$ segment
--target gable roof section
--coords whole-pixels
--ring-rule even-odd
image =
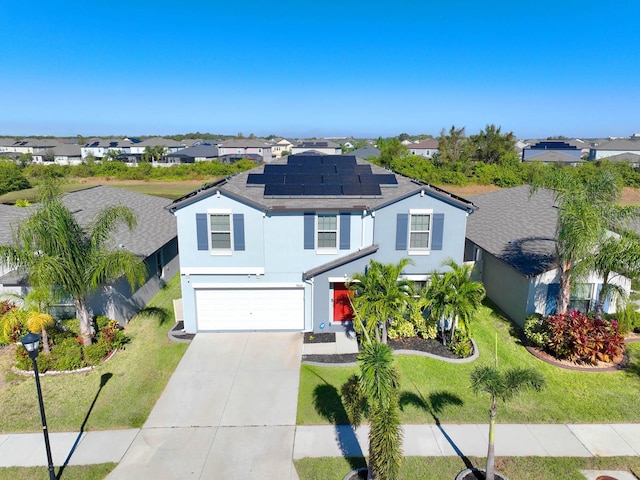
[[[99,211],[108,206],[124,205],[132,209],[137,214],[137,225],[132,232],[125,228],[119,229],[114,235],[114,245],[122,245],[128,250],[144,258],[152,254],[168,242],[177,236],[177,227],[175,218],[166,218],[165,206],[170,202],[165,198],[138,193],[122,189],[104,186],[98,186],[65,194],[62,201],[75,215],[81,225],[88,225]]]
[[[188,147],[166,155],[168,157],[196,158],[214,158],[218,156],[218,147],[208,144],[200,144],[194,146]]]
[[[132,209],[137,215],[137,225],[132,233],[126,228],[119,229],[114,235],[114,247],[121,244],[128,250],[144,258],[152,254],[168,242],[177,236],[177,230],[176,219],[166,214],[165,207],[169,201],[165,198],[133,192],[117,188],[102,186],[96,186],[89,188],[65,194],[62,198],[64,203],[74,215],[81,226],[87,226],[99,211],[108,206],[125,205]],[[15,230],[20,222],[25,219],[38,208],[36,204],[25,208],[0,204],[0,244],[12,244],[12,228]]]
[[[374,253],[379,249],[379,245],[372,245],[361,249],[343,257],[331,261],[307,271],[303,273],[303,280],[307,280],[323,273],[351,262],[358,259]]]
[[[561,152],[563,151],[543,150],[529,150],[528,153],[523,160],[525,162],[544,162],[565,164],[566,163],[584,163],[585,161],[580,158],[579,151],[575,151],[579,154],[574,156]]]
[[[624,151],[640,151],[640,140],[616,139],[609,142],[604,143],[592,148],[592,150],[617,151],[615,150]]]
[[[392,172],[350,155],[318,155],[303,157],[315,164],[326,162],[336,162],[337,172],[346,172],[349,182],[357,182],[351,171],[338,168],[339,162],[353,163],[356,167],[370,170],[372,176],[385,176],[385,182],[380,185],[379,194],[366,195],[362,194],[356,195],[341,194],[327,195],[322,193],[305,195],[270,195],[268,186],[271,180],[265,178],[266,184],[252,183],[255,176],[261,176],[267,171],[288,165],[290,160],[298,163],[300,156],[289,156],[205,186],[200,189],[174,201],[167,209],[172,212],[219,192],[230,197],[264,211],[368,210],[373,211],[422,191],[426,194],[469,212],[475,211],[475,205],[471,202],[440,189]],[[389,177],[394,177],[396,184],[391,183]],[[281,181],[278,177],[277,182]]]
[[[541,189],[530,198],[530,187],[525,185],[472,197],[473,201],[478,207],[478,211],[468,219],[466,237],[477,246],[511,266],[527,277],[532,277],[556,267],[555,256],[555,234],[558,217],[553,190]]]
[[[438,149],[439,145],[439,144],[438,140],[434,139],[425,139],[425,140],[415,143],[408,144],[407,147],[409,149]]]

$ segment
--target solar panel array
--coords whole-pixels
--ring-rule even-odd
[[[381,196],[381,186],[397,185],[397,180],[394,174],[374,174],[370,165],[358,165],[354,156],[332,155],[296,155],[288,157],[288,164],[266,164],[262,174],[248,174],[247,185],[259,186],[264,185],[264,196]]]

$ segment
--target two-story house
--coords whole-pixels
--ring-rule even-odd
[[[408,144],[407,147],[411,155],[422,156],[428,158],[433,158],[434,155],[439,152],[439,144],[438,140],[434,139],[426,139],[420,142]]]
[[[350,155],[292,155],[211,184],[173,202],[167,209],[177,217],[185,327],[186,332],[250,330],[339,331],[349,327],[352,319],[346,284],[353,273],[364,272],[371,259],[386,263],[395,263],[406,256],[414,262],[402,273],[407,279],[424,282],[448,257],[462,263],[467,216],[476,209],[472,203],[442,190],[393,173]]]
[[[239,139],[226,141],[218,145],[219,157],[223,163],[229,163],[246,158],[256,161],[256,163],[263,162],[270,162],[272,158],[272,146],[260,140],[252,139]]]

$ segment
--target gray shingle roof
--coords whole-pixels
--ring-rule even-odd
[[[218,147],[212,145],[206,144],[199,144],[201,145],[192,146],[167,155],[165,156],[169,157],[202,158],[214,158],[218,156]]]
[[[529,162],[543,162],[564,164],[567,163],[583,163],[586,162],[578,156],[574,156],[566,154],[560,151],[548,150],[529,150],[530,154],[522,161]]]
[[[640,140],[616,139],[609,142],[604,143],[600,144],[596,147],[592,147],[593,150],[609,150],[632,151],[640,151]]]
[[[125,205],[132,209],[137,215],[137,226],[131,233],[125,228],[120,229],[114,236],[114,246],[122,244],[126,249],[142,257],[147,257],[171,240],[177,236],[176,219],[164,210],[170,200],[160,197],[138,193],[116,188],[103,186],[98,186],[65,194],[62,201],[74,214],[81,225],[88,225],[99,211],[108,206]],[[11,228],[17,226],[20,221],[28,217],[37,206],[25,208],[5,205],[0,205],[0,243],[7,244],[12,242]]]
[[[362,159],[365,159],[369,157],[379,157],[381,153],[379,149],[369,146],[363,147],[350,152],[350,154]]]
[[[181,198],[176,200],[168,207],[169,211],[174,211],[214,194],[218,191],[231,197],[247,203],[265,211],[276,211],[289,210],[293,211],[314,210],[375,210],[399,200],[424,190],[426,194],[434,197],[465,210],[474,210],[475,206],[470,202],[443,190],[400,175],[394,174],[398,183],[396,187],[381,185],[381,195],[376,197],[368,196],[312,196],[264,197],[264,186],[256,185],[247,185],[248,174],[262,174],[266,166],[262,165],[254,169],[241,173],[206,186]],[[370,165],[374,174],[387,174],[394,173],[363,160],[356,158],[357,165]],[[272,161],[269,165],[280,164],[287,164],[287,157]],[[332,155],[331,158],[339,158],[343,156]]]
[[[528,277],[537,275],[555,267],[555,234],[558,216],[554,201],[554,192],[543,188],[530,197],[530,187],[526,185],[471,197],[478,208],[474,215],[469,216],[467,223],[467,238],[487,252],[500,259]]]

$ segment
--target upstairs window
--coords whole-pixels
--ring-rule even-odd
[[[210,224],[210,235],[211,241],[210,245],[212,250],[231,250],[231,220],[229,214],[212,214],[209,216]]]
[[[319,214],[317,217],[317,249],[331,249],[333,250],[337,249],[338,230],[337,215],[333,214]]]
[[[409,250],[428,250],[430,246],[431,228],[431,214],[410,214],[410,221],[409,244]]]

